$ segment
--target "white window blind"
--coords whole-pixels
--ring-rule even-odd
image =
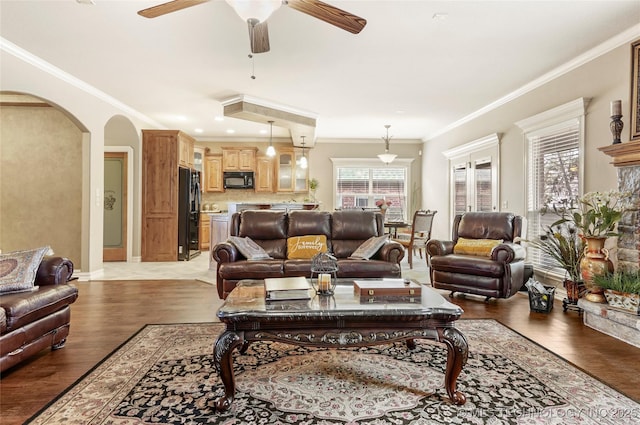
[[[344,209],[353,208],[376,208],[375,200],[383,200],[391,202],[386,215],[392,214],[400,219],[406,219],[405,214],[407,202],[407,167],[395,167],[387,165],[381,165],[380,167],[362,166],[336,166],[335,196],[336,208]]]
[[[527,182],[528,208],[528,239],[535,239],[543,233],[545,227],[550,225],[558,219],[558,215],[553,213],[554,209],[568,206],[575,199],[580,195],[581,181],[580,163],[581,137],[581,126],[579,120],[574,119],[550,127],[526,134],[528,173]],[[552,268],[558,273],[563,273],[562,269],[558,268],[554,262],[536,249],[530,249],[528,253],[528,260],[536,267]]]

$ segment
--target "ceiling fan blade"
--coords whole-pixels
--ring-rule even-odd
[[[251,52],[255,54],[267,52],[271,49],[270,48],[268,30],[267,22],[258,22],[257,20],[249,19],[248,22],[249,35],[251,44]]]
[[[165,3],[161,4],[145,9],[138,11],[137,13],[142,16],[148,18],[154,18],[183,9],[203,3],[210,1],[208,0],[175,0]]]
[[[309,15],[343,29],[352,33],[357,34],[363,29],[367,22],[366,19],[362,18],[318,0],[285,0],[285,3],[290,7],[296,10]]]

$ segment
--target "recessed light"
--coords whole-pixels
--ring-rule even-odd
[[[195,130],[194,128],[195,133],[203,133],[204,130],[200,128],[196,128]]]
[[[217,121],[224,121],[224,117],[222,116],[215,116],[214,120]]]
[[[438,21],[443,21],[447,19],[449,15],[446,13],[435,13],[434,15],[433,13],[432,19]]]
[[[231,134],[235,133],[235,130],[233,129],[227,129],[226,132],[227,134]]]
[[[258,132],[261,134],[266,134],[269,132],[265,129],[262,129]]]

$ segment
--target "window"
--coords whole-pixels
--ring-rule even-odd
[[[387,166],[378,161],[346,159],[332,159],[334,165],[335,187],[335,209],[364,208],[377,208],[376,201],[383,200],[390,203],[385,215],[386,220],[393,221],[406,221],[407,217],[409,168],[409,164],[401,160],[397,160]]]
[[[499,139],[498,134],[493,134],[458,147],[445,151],[444,155],[449,159],[451,177],[451,208],[452,216],[450,222],[452,223],[454,217],[467,211],[497,211],[499,203]]]
[[[587,102],[584,98],[578,100],[522,121],[516,124],[523,129],[526,146],[526,170],[527,218],[528,222],[527,239],[535,239],[543,232],[543,228],[551,224],[559,218],[553,213],[554,207],[566,206],[582,193],[582,152],[584,144],[584,115]],[[563,271],[555,266],[555,262],[536,249],[530,249],[527,258],[536,268],[551,269],[554,274],[563,275]]]

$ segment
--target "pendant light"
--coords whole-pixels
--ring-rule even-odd
[[[272,120],[267,122],[270,124],[270,132],[269,145],[266,152],[267,156],[272,157],[274,157],[276,154],[275,148],[273,147],[272,140],[272,130],[274,121],[273,122]]]
[[[302,156],[300,159],[299,164],[301,169],[305,169],[308,168],[308,161],[305,155],[305,136],[301,136],[302,140]]]
[[[377,155],[380,160],[386,164],[388,164],[392,162],[397,156],[397,155],[389,153],[389,140],[390,142],[389,131],[390,125],[385,125],[386,131],[386,137],[382,137],[382,138],[385,142],[385,152],[382,154]]]

